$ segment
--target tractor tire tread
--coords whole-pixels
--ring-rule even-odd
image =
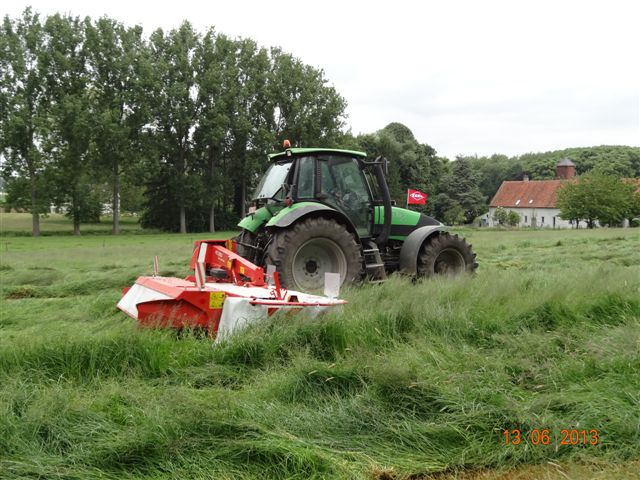
[[[418,277],[427,277],[435,275],[434,267],[436,259],[442,250],[446,248],[454,248],[461,254],[464,260],[465,264],[464,272],[472,274],[477,268],[476,255],[473,251],[470,244],[456,234],[452,234],[445,232],[430,238],[422,248],[419,255],[418,272]]]
[[[275,266],[278,273],[281,285],[286,288],[298,288],[293,283],[291,272],[286,268],[285,261],[287,253],[311,238],[321,236],[331,239],[341,247],[347,261],[347,276],[341,285],[350,285],[359,282],[364,274],[361,248],[354,236],[342,225],[333,220],[322,217],[311,217],[296,223],[291,227],[285,230],[275,231],[272,235],[272,240],[267,248],[265,258],[265,266],[271,264]]]

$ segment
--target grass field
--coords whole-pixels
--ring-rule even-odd
[[[640,230],[516,231],[462,231],[476,249],[480,265],[476,278],[437,279],[414,284],[397,277],[382,285],[343,291],[350,303],[343,311],[306,324],[293,318],[274,318],[214,349],[206,339],[177,338],[169,332],[142,330],[115,308],[121,289],[151,270],[153,254],[159,256],[161,274],[186,275],[192,240],[212,235],[110,235],[21,237],[4,228],[0,244],[0,478],[162,478],[261,478],[487,479],[492,478],[640,478]],[[561,445],[562,429],[598,430],[597,445]],[[550,434],[550,445],[532,445],[530,432],[547,428]],[[518,445],[505,445],[503,429],[520,429],[524,440]],[[5,226],[14,221],[3,213]]]

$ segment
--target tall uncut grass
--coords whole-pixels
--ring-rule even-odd
[[[2,307],[0,319],[0,478],[119,478],[416,478],[438,472],[451,474],[536,465],[573,465],[579,477],[598,468],[634,465],[619,478],[629,477],[640,457],[640,234],[635,230],[536,232],[464,232],[478,253],[480,268],[475,278],[443,278],[415,283],[395,276],[382,286],[367,286],[342,292],[350,304],[316,321],[277,316],[212,349],[211,342],[189,335],[178,338],[170,332],[141,329],[114,308],[121,290],[141,274],[149,274],[151,257],[158,253],[165,274],[185,275],[191,248],[189,236],[138,236],[126,238],[14,238],[0,260]],[[505,445],[502,430],[518,428],[524,433],[548,427],[552,437],[551,445]],[[598,429],[600,440],[597,445],[559,446],[561,429]]]

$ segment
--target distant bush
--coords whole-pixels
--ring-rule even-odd
[[[517,226],[520,222],[520,216],[517,212],[505,209],[504,207],[497,207],[494,215],[493,219],[501,225],[512,226]]]

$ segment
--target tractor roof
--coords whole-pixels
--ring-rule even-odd
[[[349,150],[340,149],[322,148],[290,148],[282,152],[272,153],[267,156],[271,160],[278,160],[287,157],[289,151],[291,156],[296,156],[304,154],[325,153],[335,153],[349,155],[359,157],[367,157],[365,152]]]

